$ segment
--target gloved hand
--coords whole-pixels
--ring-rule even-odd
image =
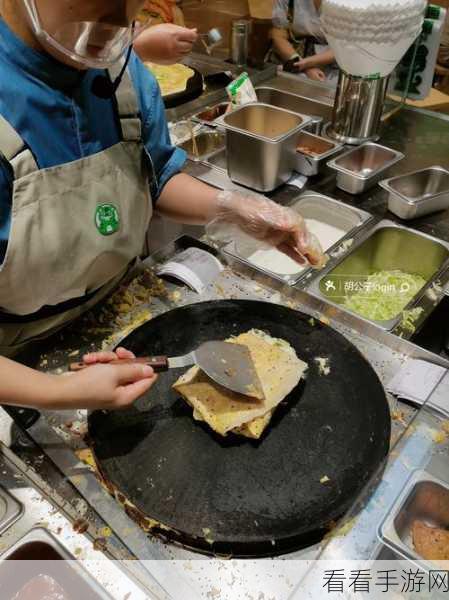
[[[287,72],[295,73],[299,73],[301,70],[300,66],[301,60],[300,56],[299,55],[295,53],[295,54],[283,64],[283,70]]]
[[[326,263],[328,257],[324,254],[318,239],[308,231],[304,220],[300,214],[293,210],[279,205],[265,197],[252,194],[245,195],[230,191],[220,191],[217,196],[217,208],[212,224],[216,226],[222,223],[235,225],[248,235],[268,245],[274,246],[294,260],[301,264],[307,263],[316,268],[322,268]]]

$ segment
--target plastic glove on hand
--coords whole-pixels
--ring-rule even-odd
[[[218,208],[214,221],[228,223],[236,225],[247,234],[254,238],[277,248],[301,264],[307,262],[315,268],[321,269],[327,262],[327,257],[324,253],[317,238],[308,231],[304,220],[300,214],[291,209],[279,205],[263,196],[251,195],[244,195],[234,192],[224,191],[217,194]]]

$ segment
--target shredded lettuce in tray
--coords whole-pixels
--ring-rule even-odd
[[[389,271],[382,271],[372,274],[364,281],[354,286],[355,290],[351,295],[347,295],[343,305],[350,310],[370,320],[386,321],[396,317],[407,305],[425,284],[425,279],[418,275],[406,273],[400,270],[393,270]]]

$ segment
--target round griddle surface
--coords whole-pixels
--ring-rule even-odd
[[[89,418],[89,431],[97,461],[108,480],[145,514],[171,528],[165,535],[196,549],[245,556],[280,553],[310,544],[317,540],[331,520],[338,518],[348,509],[388,453],[390,432],[390,414],[384,390],[373,369],[354,346],[340,334],[320,323],[310,324],[308,316],[288,308],[263,302],[223,300],[196,304],[172,310],[145,324],[128,336],[121,344],[138,354],[185,354],[207,340],[220,340],[256,328],[288,341],[309,367],[307,376],[277,409],[261,440],[252,440],[231,434],[224,438],[215,434],[205,423],[193,421],[191,408],[170,388],[184,370],[174,370],[161,375],[150,393],[125,412],[93,412]],[[328,357],[331,369],[329,376],[319,374],[315,357]],[[330,478],[326,484],[319,481],[324,477]]]

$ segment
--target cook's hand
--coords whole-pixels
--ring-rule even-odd
[[[317,81],[324,81],[326,80],[326,76],[324,72],[320,69],[316,67],[312,67],[314,68],[309,68],[304,71],[304,72],[308,78]]]
[[[236,192],[222,191],[217,195],[218,207],[214,221],[235,224],[246,233],[252,237],[277,248],[302,265],[307,261],[314,267],[321,268],[326,264],[328,258],[324,254],[318,239],[308,231],[304,220],[300,214],[293,210],[279,205],[263,196],[251,195],[244,196]]]
[[[301,71],[300,64],[301,66],[301,61],[299,57],[295,57],[286,61],[283,65],[283,70],[287,72],[295,73],[299,73]]]
[[[118,358],[124,359],[135,358],[134,354],[122,348],[118,348],[116,352],[100,352],[88,354],[83,357],[83,361],[92,366],[79,372],[63,378],[59,378],[62,388],[61,393],[68,409],[69,405],[79,408],[96,409],[123,409],[133,404],[136,400],[147,392],[157,380],[157,376],[151,367],[139,364],[111,365],[106,363]]]
[[[134,49],[142,61],[150,61],[158,64],[167,65],[173,64],[180,61],[191,52],[194,44],[198,38],[197,30],[187,28],[172,24],[161,24],[145,29],[134,42]]]

